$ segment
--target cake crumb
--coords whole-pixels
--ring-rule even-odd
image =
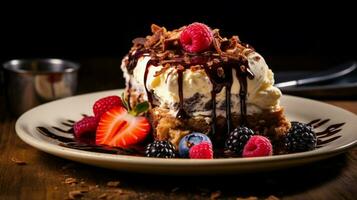
[[[220,197],[221,195],[221,191],[217,190],[217,191],[211,193],[210,198],[212,200],[214,200]]]
[[[99,199],[107,199],[108,195],[106,193],[102,193],[104,194],[99,195],[98,198]]]
[[[79,198],[83,196],[82,192],[79,190],[73,190],[75,191],[70,191],[68,194],[68,196],[70,200],[75,200],[73,199]]]
[[[76,184],[77,184],[77,179],[70,177],[68,178],[66,178],[64,182],[66,184],[68,184],[72,186]]]
[[[91,191],[97,189],[99,187],[94,186],[90,186],[88,187],[89,191]]]
[[[109,181],[107,184],[108,187],[118,187],[120,183],[119,181]]]
[[[115,193],[121,195],[121,194],[125,194],[125,192],[121,189],[117,189],[113,191]]]
[[[279,198],[273,195],[270,195],[270,196],[265,199],[267,200],[279,200]]]
[[[254,196],[251,196],[246,198],[238,197],[237,196],[236,200],[258,200],[258,198]]]
[[[11,161],[18,165],[26,165],[27,163],[25,161],[18,159],[14,157],[13,158],[12,156]]]
[[[83,187],[85,188],[81,188],[80,191],[83,193],[88,193],[89,192],[89,188],[87,187]]]

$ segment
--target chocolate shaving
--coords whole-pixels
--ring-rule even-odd
[[[223,51],[227,51],[226,50],[231,47],[231,41],[226,38],[225,38],[219,43],[221,43],[220,45],[220,49]]]
[[[107,184],[108,187],[118,187],[120,183],[119,181],[109,181]]]
[[[180,58],[177,58],[169,60],[164,60],[160,62],[161,64],[172,63],[179,63],[184,61],[184,59]]]
[[[18,159],[14,157],[13,158],[12,156],[11,161],[18,165],[25,165],[28,164],[24,161]]]
[[[217,53],[218,52],[220,54],[222,54],[222,51],[220,47],[221,47],[221,44],[217,38],[214,38],[213,41],[213,45]]]
[[[131,50],[131,53],[136,52],[148,52],[152,59],[157,59],[159,64],[164,65],[167,63],[177,63],[184,64],[189,67],[197,64],[194,57],[201,57],[207,59],[207,65],[210,66],[218,62],[211,62],[212,59],[218,58],[219,62],[217,63],[226,63],[230,61],[240,61],[248,56],[252,52],[254,52],[254,48],[241,42],[238,36],[233,36],[229,39],[220,37],[219,29],[213,29],[212,32],[213,38],[211,47],[204,52],[200,53],[193,53],[185,52],[181,46],[179,41],[181,32],[184,30],[185,26],[168,32],[165,27],[161,27],[153,23],[151,26],[152,35],[147,36],[146,38],[140,37],[133,40],[134,45]],[[129,74],[133,70],[128,70]],[[126,65],[130,65],[130,61]]]
[[[77,179],[73,178],[66,178],[64,182],[66,184],[71,184],[69,185],[73,184],[77,184],[78,183]]]
[[[168,38],[164,38],[162,47],[162,51],[164,51],[170,48],[175,48],[175,46],[179,46],[179,40],[181,32],[182,31],[171,31],[173,32],[168,32],[167,37]]]
[[[83,196],[83,194],[81,190],[73,190],[75,191],[70,191],[68,194],[69,199],[72,200],[79,198]]]
[[[164,60],[169,57],[170,57],[174,55],[169,55],[173,53],[169,51],[163,51],[165,52],[159,53],[155,56],[157,57],[161,60]]]
[[[141,44],[139,45],[144,45],[147,39],[142,37],[137,37],[139,38],[135,38],[133,41],[132,39],[132,42],[134,45]]]
[[[157,44],[156,43],[161,40],[160,39],[162,35],[166,29],[162,28],[156,28],[156,25],[152,25],[153,35],[151,36],[147,36],[146,39],[147,39],[144,44],[145,48],[149,48],[155,45],[159,45]]]
[[[98,199],[107,199],[107,196],[109,196],[105,193],[104,193],[100,195],[99,194]]]
[[[242,197],[237,197],[236,200],[257,200],[259,199],[255,196],[252,196],[244,198]]]
[[[159,26],[155,24],[153,24],[152,23],[151,28],[152,33],[155,33],[161,30],[162,28]]]
[[[265,199],[267,200],[279,200],[279,198],[273,195],[270,195],[270,196]]]
[[[221,196],[221,192],[218,190],[219,191],[212,192],[210,196],[210,198],[211,200],[215,200],[219,198]]]
[[[170,64],[168,63],[166,64],[165,65],[165,66],[158,71],[155,72],[154,77],[156,77],[160,75],[166,71],[166,70],[170,68]]]

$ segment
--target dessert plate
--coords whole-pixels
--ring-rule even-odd
[[[292,121],[309,122],[314,121],[314,125],[320,126],[314,130],[320,133],[318,137],[320,141],[319,148],[307,152],[273,156],[267,157],[245,158],[222,158],[210,160],[180,159],[166,159],[121,155],[94,152],[74,149],[62,146],[57,140],[39,133],[36,127],[48,127],[57,126],[65,129],[63,122],[70,120],[77,120],[81,118],[83,114],[91,114],[92,110],[91,105],[98,99],[110,95],[121,95],[123,90],[112,90],[75,96],[47,103],[37,107],[23,114],[16,122],[16,132],[21,139],[28,144],[42,151],[67,159],[91,165],[118,170],[145,173],[168,174],[220,174],[252,172],[270,170],[274,170],[303,164],[327,158],[344,152],[348,149],[354,146],[357,142],[357,134],[355,134],[357,127],[357,116],[350,112],[328,104],[308,99],[286,95],[281,98],[281,105],[285,108],[287,117]],[[58,135],[66,137],[66,134],[59,132]]]

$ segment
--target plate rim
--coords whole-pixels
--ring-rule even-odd
[[[15,125],[15,130],[17,134],[24,142],[37,149],[58,156],[58,148],[62,150],[60,154],[65,154],[70,157],[80,157],[94,160],[109,162],[122,162],[134,164],[139,164],[167,166],[191,166],[202,165],[209,166],[214,165],[243,164],[260,163],[285,161],[306,158],[304,159],[324,156],[327,157],[333,156],[337,154],[342,153],[353,147],[357,144],[357,140],[345,144],[332,149],[326,149],[322,151],[317,150],[297,153],[293,153],[281,155],[277,155],[266,157],[242,158],[217,158],[208,160],[204,159],[192,159],[174,158],[170,159],[160,158],[151,158],[147,157],[113,154],[93,152],[82,150],[73,149],[41,140],[27,133],[20,126],[20,124],[24,118],[36,109],[60,101],[66,101],[72,98],[76,98],[95,94],[117,92],[122,92],[124,89],[115,89],[113,90],[109,90],[87,93],[73,96],[49,102],[38,106],[27,111],[18,118]],[[325,104],[323,105],[333,107],[345,113],[354,116],[357,120],[357,115],[345,109],[323,102],[311,99],[284,94],[282,98],[290,98],[298,100],[309,101],[314,103]]]

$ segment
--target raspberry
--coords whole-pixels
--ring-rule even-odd
[[[95,116],[99,118],[100,118],[101,115],[110,109],[116,106],[123,106],[121,98],[117,96],[109,96],[107,97],[102,98],[98,100],[97,100],[93,106],[93,111]]]
[[[85,117],[81,120],[75,123],[73,126],[74,133],[76,138],[82,138],[86,136],[88,134],[95,133],[98,125],[98,118],[91,116],[89,117]]]
[[[196,22],[191,24],[185,28],[182,32],[180,36],[180,41],[181,45],[185,51],[192,53],[199,53],[209,48],[211,44],[213,39],[213,35],[211,29],[207,26],[204,24]]]
[[[248,141],[244,147],[243,152],[243,157],[254,157],[267,156],[271,156],[273,151],[272,145],[269,139],[263,136],[255,135],[256,136],[251,136],[251,137]]]
[[[213,159],[213,155],[212,144],[209,142],[206,141],[199,144],[193,146],[189,151],[189,157],[195,159]]]

